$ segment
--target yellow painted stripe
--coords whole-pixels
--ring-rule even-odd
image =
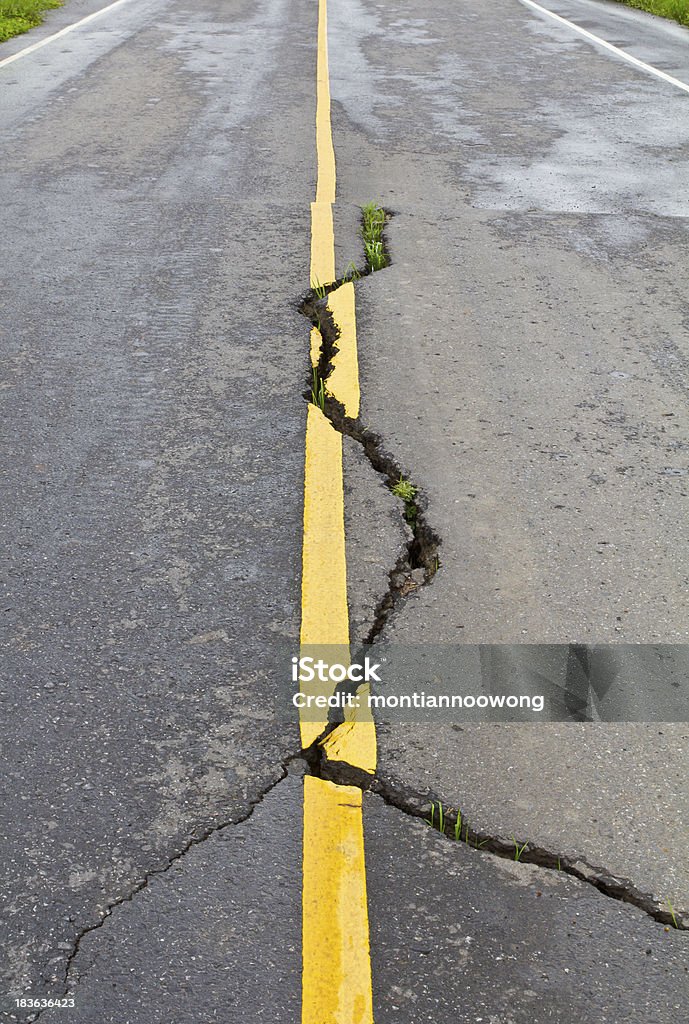
[[[322,741],[321,746],[328,760],[335,762],[342,762],[362,770],[372,775],[376,772],[377,746],[375,726],[369,710],[345,709],[345,722],[339,726]],[[357,692],[365,699],[363,689]]]
[[[354,419],[359,415],[360,393],[358,366],[354,286],[352,282],[347,282],[328,295],[328,307],[339,330],[339,337],[337,341],[337,352],[333,360],[333,371],[328,379],[327,386],[329,392],[344,406],[346,414]]]
[[[327,0],[320,0],[319,7],[318,30],[317,81],[316,132],[317,166],[318,175],[317,182],[316,203],[331,204],[335,202],[336,188],[336,169],[331,124],[331,105],[327,31]]]
[[[322,337],[319,330],[315,327],[311,329],[310,340],[310,357],[312,366],[316,367],[319,361],[322,342]]]
[[[302,1024],[373,1024],[372,994],[361,791],[308,776],[304,778]],[[349,660],[349,626],[347,597],[342,451],[342,438],[316,406],[308,405],[305,472],[301,645],[310,652],[327,644],[324,660]],[[326,0],[319,0],[317,99],[318,182],[316,200],[312,205],[311,284],[328,284],[335,280],[334,237],[332,205],[335,199],[335,163],[330,120]],[[353,416],[358,415],[359,395],[353,291],[330,297],[341,333],[334,369],[327,385]],[[372,722],[350,716],[333,734],[328,752],[373,772],[375,766],[375,732]],[[309,747],[326,728],[327,716],[303,714],[300,721],[302,746]],[[313,328],[310,340],[311,363],[316,366],[321,342],[320,332]],[[320,683],[320,691],[327,693],[333,687]]]
[[[319,2],[318,35],[316,128],[317,182],[315,202],[311,206],[312,229],[311,234],[311,261],[310,280],[311,286],[330,284],[336,279],[334,252],[334,234],[332,205],[335,201],[336,187],[336,168],[331,126],[331,106],[327,36],[327,7],[326,0]]]
[[[301,644],[349,644],[348,609],[347,605],[342,464],[342,437],[315,405],[309,403],[307,414],[305,474]]]
[[[307,775],[304,780],[303,938],[303,983],[302,1024],[369,1024],[373,1021],[371,975],[362,816],[362,792],[355,787],[339,786]]]
[[[349,630],[347,597],[342,460],[342,437],[315,405],[309,404],[307,414],[302,573],[302,615],[300,640],[302,645],[344,645],[348,652]],[[327,712],[317,721],[308,721],[314,715],[302,716],[301,727],[302,746],[307,747],[321,734],[327,723]],[[326,692],[322,688],[311,692]]]

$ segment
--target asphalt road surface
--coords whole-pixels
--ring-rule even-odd
[[[130,3],[2,70],[3,197],[2,325],[3,355],[3,748],[4,1012],[12,1010],[7,996],[57,994],[76,935],[213,827],[244,818],[267,788],[282,777],[284,759],[299,749],[297,729],[271,722],[268,667],[298,629],[304,426],[304,320],[293,307],[308,278],[309,206],[313,185],[312,4]]]
[[[415,591],[383,630],[388,644],[649,644],[639,652],[648,685],[661,652],[654,644],[683,643],[687,630],[687,408],[686,305],[679,272],[688,256],[686,168],[689,142],[686,93],[605,52],[560,23],[510,0],[489,5],[407,4],[387,9],[354,3],[331,12],[331,66],[340,191],[346,204],[378,196],[394,213],[387,230],[393,265],[359,283],[362,420],[374,426],[426,499],[428,520],[441,537],[441,567],[432,584]],[[689,905],[689,877],[686,870],[689,732],[685,715],[675,722],[582,726],[379,724],[380,773],[392,787],[459,807],[482,834],[528,839],[551,851],[579,856],[660,904]],[[570,0],[551,9],[674,76],[689,80],[689,37],[683,29],[615,5]],[[619,663],[630,651],[612,646],[607,655]],[[506,676],[524,673],[513,655]]]
[[[92,1024],[295,1021],[301,1001],[302,776],[314,767],[302,759],[298,726],[275,707],[299,639],[308,327],[297,307],[309,284],[310,206],[314,198],[318,4],[304,0],[129,0],[13,62],[1,62],[104,6],[90,0],[69,0],[39,28],[0,47],[2,442],[0,701],[2,723],[0,1020],[33,1021],[37,1011],[16,1000],[69,996],[75,1006],[39,1011],[41,1021]],[[331,118],[337,165],[336,272],[362,261],[358,208],[375,199],[392,214],[385,231],[392,265],[355,283],[363,421],[416,486],[427,521],[440,538],[438,573],[394,604],[379,643],[610,645],[618,664],[637,643],[651,679],[664,645],[688,642],[689,373],[684,269],[689,253],[689,95],[522,2],[329,0]],[[687,721],[499,725],[396,723],[379,716],[379,794],[363,796],[375,1021],[385,1024],[456,1019],[487,1024],[684,1023],[688,1004]],[[344,509],[351,636],[365,639],[409,535],[400,508],[355,441],[344,440]],[[689,33],[620,5],[592,0],[547,0],[547,8],[689,85]],[[424,824],[430,798],[462,812],[475,842],[452,842]],[[509,860],[509,843],[528,844],[524,859]],[[514,677],[514,653],[500,671]]]

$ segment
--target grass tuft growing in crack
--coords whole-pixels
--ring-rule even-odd
[[[317,277],[312,279],[309,291],[302,300],[301,311],[305,316],[311,316],[305,307],[326,298],[329,293],[334,291],[346,283],[355,282],[390,265],[390,256],[385,242],[384,229],[386,223],[392,215],[377,203],[371,202],[361,207],[361,224],[358,232],[363,242],[365,261],[365,267],[358,267],[354,261],[349,262],[342,277],[330,282],[321,282]]]
[[[432,827],[445,834],[445,816],[442,802],[435,803],[432,800],[431,805],[430,818],[424,820]],[[437,810],[437,820],[436,817],[436,808]]]
[[[401,499],[404,504],[404,516],[407,523],[413,530],[415,526],[418,513],[418,508],[416,501],[417,487],[409,480],[404,477],[400,474],[399,479],[390,487],[392,494]]]
[[[462,814],[461,810],[458,810],[456,819],[453,830],[454,837],[455,841],[461,841],[462,825]]]
[[[378,204],[373,201],[362,206],[362,225],[360,229],[367,265],[372,272],[378,271],[389,265],[389,259],[384,242],[383,233],[387,217],[385,210]]]
[[[675,912],[673,904],[668,900],[666,902],[669,909],[670,916],[672,924],[675,929],[679,929],[679,926]]]
[[[344,282],[355,282],[361,279],[363,275],[361,271],[357,268],[355,263],[352,260],[348,265],[345,271],[344,278]]]
[[[327,390],[327,381],[333,369],[333,359],[337,352],[338,328],[328,307],[327,296],[345,283],[354,282],[390,265],[390,258],[385,245],[384,227],[391,214],[374,201],[363,206],[360,232],[366,257],[366,265],[363,270],[350,261],[343,278],[324,284],[314,278],[310,291],[302,298],[299,310],[319,332],[321,340],[317,366],[311,369],[308,389],[304,393],[304,398],[321,409],[337,431],[360,444],[373,468],[383,479],[390,491],[403,502],[403,517],[411,532],[404,551],[389,573],[389,586],[376,608],[373,622],[364,643],[369,644],[375,641],[399,601],[418,588],[430,582],[440,567],[438,552],[440,539],[426,522],[424,500],[417,487],[403,472],[396,460],[384,450],[382,439],[364,426],[359,418],[355,420],[346,416],[344,409]]]
[[[450,840],[463,840],[467,847],[521,864],[527,863],[571,877],[591,886],[608,898],[637,907],[655,921],[664,925],[666,933],[676,929],[684,932],[689,931],[689,914],[678,914],[669,900],[659,901],[651,895],[638,890],[629,879],[612,874],[603,867],[591,864],[584,856],[576,854],[565,856],[531,841],[519,842],[513,837],[509,840],[501,835],[474,830],[460,810],[454,812],[433,795],[401,788],[379,775],[366,787],[382,798],[386,804],[422,820]],[[441,830],[440,826],[439,807],[443,807]]]
[[[318,366],[313,366],[312,372],[311,402],[319,408],[323,412],[325,412],[325,402],[326,396],[324,380],[320,377]]]
[[[321,284],[317,278],[312,282],[312,291],[315,296],[320,299],[325,298],[328,293],[330,289],[329,285],[325,284]]]

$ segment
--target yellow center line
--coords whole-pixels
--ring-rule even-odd
[[[312,777],[304,779],[303,946],[302,1024],[369,1024],[373,1021],[369,950],[369,939],[362,818],[362,791],[354,787],[340,786]]]
[[[332,283],[335,279],[334,236],[332,203],[317,202],[311,204],[311,260],[310,283],[312,287]]]
[[[331,105],[327,34],[327,0],[321,0],[319,4],[318,23],[317,88],[316,129],[317,164],[318,177],[316,195],[316,202],[334,203],[336,196],[336,169],[331,122]]]
[[[355,419],[359,413],[360,396],[356,331],[354,284],[348,281],[328,296],[328,307],[339,330],[337,345],[338,350],[333,359],[333,371],[327,382],[328,391],[343,405],[347,416]]]
[[[372,993],[361,790],[308,776],[304,780],[302,995],[302,1024],[373,1024]],[[308,406],[305,448],[304,523],[302,567],[302,617],[300,639],[302,650],[325,647],[325,662],[349,662],[349,643],[342,450],[342,437],[316,405]],[[318,179],[315,203],[311,203],[311,285],[332,283],[336,279],[333,220],[336,174],[331,125],[327,38],[327,0],[319,0],[316,135]],[[350,282],[329,294],[328,305],[340,333],[327,390],[343,404],[348,415],[356,418],[360,409],[354,290]],[[321,743],[327,756],[374,773],[376,763],[376,731],[369,712],[358,717],[349,711],[344,722]],[[323,732],[327,724],[327,711],[316,715],[303,713],[300,722],[302,746],[309,747]],[[315,327],[310,334],[311,363],[316,366],[322,337]],[[302,691],[330,694],[333,685],[318,683]]]
[[[347,599],[342,456],[342,438],[317,406],[309,404],[307,412],[302,568],[302,613],[300,641],[303,653],[327,644],[324,660],[349,660],[349,628]],[[327,709],[319,720],[314,720],[314,714],[302,714],[300,722],[302,747],[309,747],[325,729],[327,722]],[[330,694],[332,687],[315,684],[309,688],[301,683],[302,692]]]
[[[332,205],[335,201],[336,183],[336,170],[331,123],[331,105],[327,42],[327,2],[319,2],[316,124],[317,184],[315,202],[311,204],[312,227],[311,240],[311,286],[327,284],[335,281],[334,234]]]

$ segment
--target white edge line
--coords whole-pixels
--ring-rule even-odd
[[[532,0],[521,0],[522,3],[567,26],[579,34],[620,57],[629,63],[661,79],[689,94],[689,85],[671,76],[659,69],[640,60],[623,50],[561,16],[543,7]]]
[[[41,48],[51,42],[67,34],[77,28],[93,20],[103,14],[113,9],[127,0],[114,0],[114,2],[103,8],[86,16],[78,21],[43,39],[1,60],[0,61],[0,67],[5,66]]]

